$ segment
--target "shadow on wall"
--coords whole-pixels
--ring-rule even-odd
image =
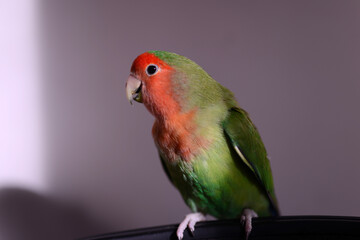
[[[38,194],[25,189],[15,188],[0,189],[0,239],[15,240],[22,240],[26,239],[31,240],[50,240],[48,239],[56,240],[73,239],[83,237],[83,232],[88,233],[90,228],[92,234],[97,234],[105,231],[103,227],[93,219],[90,218],[78,207],[56,201],[52,199]]]

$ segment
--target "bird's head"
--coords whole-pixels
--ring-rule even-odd
[[[171,114],[190,111],[194,109],[218,100],[219,84],[214,80],[197,64],[186,57],[173,53],[162,51],[149,51],[138,56],[134,61],[132,65],[130,75],[126,84],[126,95],[131,104],[133,100],[144,104],[151,113],[156,116],[163,116],[167,114]]]
[[[142,103],[147,100],[147,96],[156,92],[151,92],[152,89],[158,91],[166,85],[170,84],[170,76],[173,71],[173,69],[164,61],[151,52],[147,52],[138,56],[134,61],[132,65],[130,75],[127,81],[126,86],[126,91],[128,100],[129,100],[131,104],[133,100]],[[161,82],[161,86],[159,86]]]

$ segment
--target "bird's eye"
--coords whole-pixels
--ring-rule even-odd
[[[157,74],[158,68],[159,67],[153,64],[151,64],[147,66],[146,71],[147,75],[151,76],[155,74],[156,72]]]

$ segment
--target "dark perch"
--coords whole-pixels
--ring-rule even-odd
[[[343,239],[347,240],[352,239],[360,239],[360,217],[315,216],[286,216],[273,218],[274,217],[253,219],[253,229],[248,240],[255,239],[269,239],[273,240],[278,239],[290,240],[294,239],[298,240],[303,239]],[[240,226],[240,220],[221,220],[215,221],[200,222],[196,224],[195,233],[194,237],[190,235],[187,230],[184,234],[184,240],[189,239],[218,239],[235,240],[244,239],[242,228]],[[168,225],[166,226],[154,227],[107,234],[84,238],[82,240],[143,240],[163,240],[176,239],[176,233],[177,225]]]

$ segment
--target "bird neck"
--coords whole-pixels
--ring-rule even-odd
[[[196,134],[197,130],[196,121],[195,123],[194,119],[196,112],[195,110],[189,112],[181,114],[175,114],[159,118],[156,118],[152,131],[153,137],[157,146],[161,152],[165,155],[167,160],[171,162],[175,162],[180,160],[188,162],[198,153],[200,148],[204,146],[204,139],[200,136]]]

